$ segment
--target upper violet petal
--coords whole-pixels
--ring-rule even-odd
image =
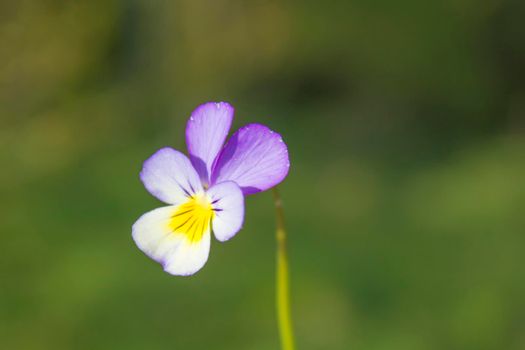
[[[290,164],[287,147],[283,141],[281,135],[260,124],[249,124],[236,132],[228,142],[217,158],[212,172],[211,183],[214,184],[226,181],[233,181],[237,183],[245,195],[253,194],[262,191],[266,190],[278,184],[287,176]]]
[[[232,123],[234,113],[234,109],[230,104],[223,102],[210,102],[201,105],[194,110],[187,123],[186,132],[186,140],[191,162],[201,178],[202,183],[206,186],[209,184],[212,166],[226,139]]]
[[[166,147],[159,150],[144,162],[140,177],[146,188],[150,193],[163,202],[176,205],[182,203],[194,194],[204,191],[198,175],[188,158],[184,154],[169,147]]]

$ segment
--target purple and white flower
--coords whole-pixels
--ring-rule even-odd
[[[233,120],[234,108],[226,102],[215,103],[211,102],[199,106],[192,114],[187,122],[186,136],[189,158],[182,153],[169,147],[160,149],[144,162],[140,177],[147,190],[155,197],[168,205],[148,212],[140,217],[132,227],[132,236],[138,247],[148,256],[161,264],[166,272],[175,275],[192,275],[204,266],[208,258],[210,248],[211,230],[219,241],[224,242],[233,237],[242,227],[244,216],[244,196],[267,190],[281,182],[288,174],[290,164],[286,145],[279,134],[260,124],[250,124],[240,129],[224,144]]]

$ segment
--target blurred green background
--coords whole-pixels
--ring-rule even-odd
[[[298,349],[404,349],[525,349],[525,25],[525,1],[519,0],[370,1],[366,0],[332,1],[0,1],[0,349],[226,349],[261,350],[278,348],[274,306],[274,221],[271,195],[266,193],[248,198],[245,228],[228,244],[214,242],[206,268],[191,278],[172,278],[135,248],[129,228],[142,213],[162,205],[144,189],[138,177],[142,162],[158,148],[168,145],[185,151],[184,130],[186,120],[195,106],[207,101],[228,101],[236,107],[235,129],[249,122],[261,122],[282,133],[291,151],[291,174],[281,186],[289,228],[294,312]]]

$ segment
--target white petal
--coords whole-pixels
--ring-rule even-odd
[[[192,240],[186,235],[175,231],[172,224],[173,218],[179,211],[181,206],[168,206],[153,210],[145,214],[138,219],[133,226],[132,231],[133,238],[138,247],[148,256],[163,265],[165,271],[174,275],[190,275],[200,270],[205,264],[208,258],[210,246],[210,231],[209,226],[202,234],[202,238],[198,240]]]
[[[242,227],[244,216],[244,199],[242,191],[236,183],[231,181],[227,181],[213,186],[207,191],[208,196],[210,196],[215,214],[212,220],[213,231],[216,239],[223,242],[232,238]]]
[[[185,239],[169,256],[163,265],[165,271],[173,275],[187,276],[192,275],[200,270],[206,263],[209,255],[210,247],[210,236],[211,238],[210,229],[204,233],[202,239],[197,243],[191,242]]]

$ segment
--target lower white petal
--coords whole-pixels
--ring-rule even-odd
[[[187,203],[179,206],[169,206],[156,209],[145,214],[138,219],[133,226],[132,231],[133,238],[138,247],[147,255],[163,265],[165,271],[174,275],[190,275],[195,273],[203,267],[208,258],[210,246],[210,231],[209,218],[188,214],[188,207],[192,203]],[[191,220],[187,226],[179,225],[182,217],[185,221],[187,216]],[[189,227],[192,222],[196,222],[196,226]]]
[[[204,233],[201,240],[197,243],[191,242],[187,240],[182,241],[167,257],[163,265],[165,271],[173,275],[177,275],[184,276],[191,275],[199,271],[206,263],[209,255],[210,247],[210,229]]]

